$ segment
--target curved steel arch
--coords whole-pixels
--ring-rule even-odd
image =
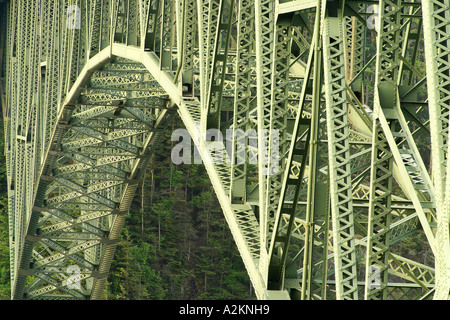
[[[22,298],[24,294],[26,276],[33,275],[35,279],[28,287],[34,288],[24,295],[30,298],[63,298],[56,295],[45,295],[50,292],[62,290],[77,298],[89,297],[95,299],[101,297],[117,240],[136,189],[160,135],[161,130],[170,115],[169,100],[165,98],[140,107],[158,111],[152,114],[126,104],[131,100],[126,97],[113,99],[84,101],[80,102],[87,83],[99,69],[115,59],[111,54],[110,48],[106,48],[88,61],[63,103],[41,171],[39,185],[36,192],[36,198],[28,225],[19,264],[19,268],[13,292],[14,298]],[[77,281],[93,278],[91,285],[87,283],[81,293],[64,287],[71,284],[70,278],[59,275],[66,273],[64,266],[78,266],[81,274]],[[80,252],[88,252],[88,248],[92,251],[96,251],[90,259],[76,255]],[[126,69],[126,74],[122,71],[114,71],[114,78],[120,79],[132,71]],[[116,124],[115,128],[109,123],[101,123],[100,117],[105,115]],[[50,254],[38,255],[35,249],[42,245]],[[140,140],[138,148],[135,143],[126,142],[122,136]],[[96,103],[101,105],[84,107],[85,103]],[[152,84],[159,96],[162,90]],[[99,126],[96,130],[88,127],[95,123]],[[140,66],[141,77],[146,71],[144,67]],[[78,232],[85,237],[78,238],[73,234]],[[70,243],[65,247],[60,243],[65,241]],[[33,253],[34,249],[33,266],[30,266]],[[96,149],[100,155],[92,155]],[[107,135],[103,130],[111,130]],[[109,219],[109,223],[104,223],[104,219]],[[119,193],[114,196],[107,193]],[[80,202],[71,202],[72,198]]]

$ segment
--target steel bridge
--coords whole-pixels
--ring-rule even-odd
[[[157,143],[173,117],[179,117],[190,134],[205,167],[258,299],[449,299],[450,285],[450,174],[448,137],[450,116],[450,0],[14,0],[1,3],[1,101],[6,142],[12,299],[102,299],[120,232],[132,200]],[[226,145],[220,140],[226,132],[233,132]]]

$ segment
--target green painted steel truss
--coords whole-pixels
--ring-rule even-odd
[[[157,143],[172,117],[180,117],[198,149],[258,299],[449,299],[450,289],[450,183],[449,172],[450,22],[450,0],[332,0],[64,0],[14,1],[0,1],[2,19],[0,26],[1,101],[6,142],[12,299],[101,299],[118,238],[132,200]],[[219,138],[229,132],[233,133],[225,146]]]

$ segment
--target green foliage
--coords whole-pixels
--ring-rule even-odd
[[[9,245],[8,222],[7,200],[6,195],[2,194],[0,200],[0,300],[5,300],[10,298],[10,292],[9,253]]]
[[[253,299],[249,279],[210,184],[206,171],[202,165],[174,165],[170,159],[171,144],[168,130],[163,141],[156,149],[152,165],[148,169],[141,187],[133,203],[118,245],[108,281],[108,299],[142,300],[147,299]]]
[[[9,239],[8,214],[7,186],[6,165],[4,155],[3,121],[0,120],[0,191],[0,300],[5,300],[10,299],[10,275]]]
[[[250,284],[248,277],[211,187],[206,171],[202,165],[190,165],[176,166],[171,163],[170,157],[171,143],[161,143],[157,149],[152,166],[148,170],[144,180],[143,188],[137,194],[118,243],[116,252],[108,279],[106,298],[113,300],[205,299],[251,299]],[[3,139],[0,139],[1,164],[0,173],[0,300],[10,300],[9,246],[6,167],[3,155]],[[170,132],[166,132],[166,140],[170,142]]]

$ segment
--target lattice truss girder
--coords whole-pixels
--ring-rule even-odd
[[[12,291],[13,299],[97,299],[101,297],[120,230],[142,173],[169,118],[175,109],[192,137],[205,166],[258,298],[345,299],[447,298],[449,293],[449,203],[447,175],[448,131],[448,57],[449,17],[447,1],[421,1],[380,0],[373,3],[354,1],[188,0],[54,0],[5,2],[1,39],[4,46],[2,57],[2,104],[5,123]],[[399,251],[403,242],[423,238],[435,260],[426,256],[420,261]],[[226,147],[209,139],[210,129],[233,130]],[[420,62],[422,37],[424,41],[426,70]],[[431,164],[427,157],[422,144],[431,145]]]
[[[137,70],[144,71],[143,67],[133,65],[132,71],[123,71],[124,77],[119,73],[105,75],[103,71],[94,72],[88,85],[81,93],[78,99],[79,104],[67,108],[71,114],[69,121],[59,120],[57,130],[60,129],[59,150],[49,150],[49,155],[55,159],[50,175],[41,175],[41,179],[47,182],[43,206],[32,208],[42,216],[38,220],[32,257],[33,265],[27,272],[36,278],[27,286],[26,297],[31,299],[60,298],[86,298],[92,294],[95,279],[104,279],[107,274],[98,272],[98,268],[106,247],[114,245],[117,240],[110,238],[113,225],[127,213],[127,201],[130,205],[131,198],[124,199],[129,189],[137,186],[137,169],[142,170],[140,162],[147,161],[153,147],[161,131],[158,127],[167,114],[166,106],[167,100],[162,97],[152,101],[141,102],[142,107],[128,106],[127,102],[133,100],[134,95],[117,99],[105,99],[103,95],[91,97],[92,86],[99,88],[104,87],[115,96],[124,89],[148,92],[147,97],[153,97],[152,91],[160,92],[160,87],[155,86],[154,80],[140,82],[134,87],[129,81],[129,73]],[[68,266],[77,272],[75,289],[73,278],[65,276]],[[50,268],[60,271],[48,275],[40,270]],[[116,64],[130,62],[117,59]],[[87,106],[85,96],[91,96]],[[101,106],[106,100],[109,105]]]

